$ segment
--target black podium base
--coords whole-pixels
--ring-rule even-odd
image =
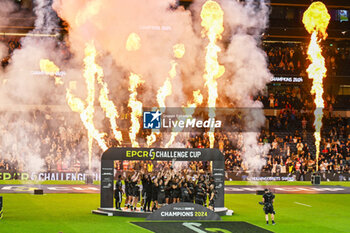
[[[95,214],[103,215],[108,216],[117,216],[130,217],[143,218],[147,218],[153,212],[146,212],[138,210],[136,211],[131,211],[130,209],[124,210],[125,209],[119,210],[118,210],[114,208],[99,208],[96,210],[92,210],[92,213]],[[233,211],[231,211],[224,207],[221,208],[215,208],[215,210],[214,212],[218,214],[220,216],[225,216],[229,210],[230,214],[233,214]]]
[[[146,212],[138,210],[136,211],[131,211],[130,209],[124,210],[118,210],[114,208],[98,208],[98,210],[92,210],[92,213],[97,214],[109,216],[118,216],[129,217],[146,218],[151,214],[153,213],[151,212]]]

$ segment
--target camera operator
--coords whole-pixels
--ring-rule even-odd
[[[265,213],[266,222],[267,224],[269,223],[269,219],[268,214],[272,214],[271,215],[272,224],[275,225],[274,218],[275,212],[273,207],[273,203],[274,201],[275,195],[271,193],[268,189],[265,189],[265,192],[263,196],[263,202],[264,206],[263,209]]]

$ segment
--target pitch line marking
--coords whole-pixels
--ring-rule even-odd
[[[296,204],[303,205],[304,206],[311,207],[313,206],[309,205],[297,202],[293,202]]]

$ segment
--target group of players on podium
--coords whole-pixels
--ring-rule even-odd
[[[182,202],[189,202],[201,205],[208,206],[209,209],[214,209],[216,194],[214,180],[212,176],[208,175],[201,175],[198,173],[191,175],[187,174],[186,170],[183,172],[176,172],[172,169],[166,171],[162,171],[155,175],[151,173],[147,174],[142,170],[140,172],[136,171],[131,175],[119,175],[116,183],[114,195],[115,197],[116,209],[121,210],[121,205],[123,196],[125,193],[125,201],[124,210],[139,211],[154,211],[163,205],[168,204]],[[138,210],[137,205],[141,199],[140,206]],[[124,180],[124,187],[122,181],[122,180]]]

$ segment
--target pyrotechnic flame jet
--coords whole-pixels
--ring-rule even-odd
[[[107,83],[103,81],[103,71],[102,67],[95,63],[97,53],[95,47],[93,43],[88,43],[85,50],[88,55],[86,58],[86,64],[91,67],[88,69],[94,70],[95,73],[97,78],[97,82],[101,85],[99,100],[101,108],[103,109],[106,114],[106,116],[109,120],[111,127],[112,130],[116,140],[120,143],[122,142],[122,134],[117,125],[116,120],[119,116],[118,112],[115,105],[114,105],[113,101],[110,100],[108,96],[109,92]]]
[[[140,49],[141,45],[141,39],[138,34],[134,33],[132,33],[128,36],[126,44],[126,49],[129,51],[136,51]]]
[[[69,89],[67,89],[66,96],[66,97],[68,104],[72,110],[72,111],[80,113],[80,116],[83,123],[85,127],[88,131],[89,137],[89,142],[90,144],[90,137],[91,135],[91,140],[94,139],[98,142],[98,144],[103,151],[107,150],[108,148],[103,138],[105,135],[105,133],[100,133],[94,126],[92,122],[91,124],[91,118],[89,114],[90,114],[91,110],[86,107],[86,105],[84,101],[74,96]],[[92,152],[92,145],[89,144],[89,163],[90,161],[91,163],[91,158],[90,156]],[[90,167],[90,163],[89,164]]]
[[[224,30],[223,21],[223,17],[224,13],[220,6],[217,2],[209,0],[210,1],[205,2],[202,8],[200,16],[202,20],[201,24],[203,28],[202,34],[207,36],[209,42],[206,48],[205,65],[205,75],[204,73],[205,84],[208,89],[208,99],[207,103],[209,108],[209,118],[215,118],[216,115],[215,110],[216,104],[216,100],[218,96],[217,87],[217,79],[223,75],[225,71],[225,67],[218,63],[218,54],[221,50],[219,46],[216,44],[217,40],[221,39],[221,35]],[[215,128],[211,127],[208,132],[210,143],[210,148],[214,148],[214,139],[215,141],[214,132]]]
[[[95,77],[97,77],[97,81],[101,86],[100,94],[99,98],[100,104],[110,122],[115,137],[118,142],[122,142],[122,136],[121,132],[117,130],[116,120],[119,116],[114,104],[108,97],[109,92],[107,84],[103,80],[103,70],[95,61],[97,53],[93,43],[86,44],[85,52],[84,65],[85,65],[84,76],[87,83],[88,91],[88,96],[86,101],[88,105],[82,100],[74,96],[69,88],[67,89],[66,96],[68,104],[72,110],[79,113],[84,126],[88,131],[88,139],[89,161],[89,169],[91,168],[92,146],[93,138],[97,141],[100,148],[105,151],[108,148],[104,139],[105,133],[101,133],[95,128],[93,123],[95,86]],[[58,73],[59,69],[52,61],[45,59],[40,59],[40,65],[41,71],[51,76]],[[55,83],[61,85],[65,83],[59,78],[59,83],[57,83],[57,78]]]
[[[325,59],[322,55],[322,50],[320,44],[321,39],[326,39],[327,35],[326,30],[328,26],[330,20],[330,16],[326,7],[322,2],[313,2],[305,12],[303,16],[303,22],[307,31],[311,34],[311,38],[307,53],[308,54],[308,58],[311,62],[311,63],[307,70],[309,78],[313,80],[311,94],[315,94],[315,98],[314,100],[316,107],[314,114],[315,118],[314,123],[315,129],[314,138],[315,136],[316,156],[316,171],[318,171],[318,161],[320,150],[321,131],[322,125],[323,111],[324,105],[324,101],[322,97],[324,92],[323,87],[323,79],[326,75]]]
[[[129,89],[130,94],[128,103],[128,107],[131,108],[131,112],[130,116],[131,120],[131,125],[129,131],[129,137],[132,144],[132,147],[139,147],[139,144],[136,139],[136,135],[137,135],[140,129],[140,123],[139,119],[142,115],[142,102],[140,102],[137,98],[137,89],[143,82],[144,84],[144,80],[141,79],[140,75],[134,73],[130,73],[129,78]],[[128,51],[136,51],[140,49],[141,47],[141,40],[138,34],[134,33],[131,33],[128,37],[128,38],[126,42],[126,46],[125,46]]]
[[[158,107],[162,109],[164,111],[166,106],[165,101],[166,97],[170,96],[172,93],[172,84],[171,82],[174,77],[176,77],[177,73],[176,68],[178,64],[175,60],[171,60],[171,68],[168,74],[170,74],[169,75],[162,86],[158,89],[157,94],[157,99]],[[183,57],[185,53],[185,45],[180,43],[173,46],[173,50],[174,56],[175,58],[179,59]],[[160,134],[159,130],[152,130],[152,133],[148,136],[147,137],[147,146],[150,147],[156,140],[156,136]]]
[[[84,77],[86,82],[88,95],[85,102],[82,100],[74,96],[71,92],[71,90],[67,89],[66,96],[68,104],[73,111],[78,112],[83,123],[88,132],[88,142],[89,164],[89,171],[91,168],[93,139],[95,139],[100,147],[104,151],[108,149],[108,148],[104,139],[105,133],[100,133],[95,127],[93,121],[94,110],[95,92],[95,76],[98,71],[96,70],[94,53],[92,53],[94,46],[88,43],[85,50],[84,67]]]
[[[55,80],[55,84],[58,85],[63,85],[63,82],[60,76],[59,78],[57,75],[59,73],[60,69],[51,61],[47,59],[41,59],[40,62],[40,68],[41,72],[42,72],[49,76],[54,78]]]
[[[191,118],[194,112],[196,107],[203,103],[203,97],[199,90],[195,90],[197,91],[193,91],[193,102],[188,102],[187,104],[187,108],[184,108],[183,110],[185,115],[190,117],[187,117],[189,118]],[[172,131],[170,140],[165,144],[165,148],[169,148],[175,141],[176,138],[179,133],[178,130],[177,132],[173,132]],[[187,118],[186,118],[185,120],[187,120]]]
[[[142,102],[138,101],[137,98],[137,89],[144,81],[137,74],[131,73],[129,77],[129,86],[130,96],[128,104],[128,107],[130,107],[132,111],[131,112],[131,124],[130,128],[129,135],[132,145],[132,147],[139,147],[139,143],[136,140],[136,136],[140,129],[140,124],[139,119],[142,115]]]

